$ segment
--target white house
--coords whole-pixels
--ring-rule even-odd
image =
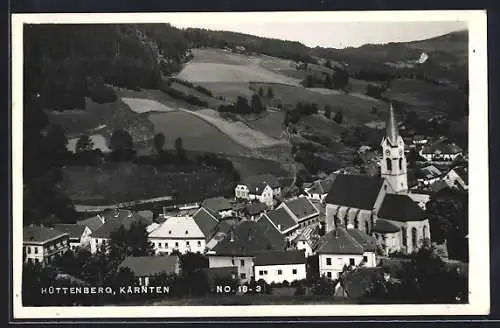
[[[273,176],[269,174],[264,174],[266,175],[252,176],[245,179],[239,184],[235,188],[235,197],[241,199],[253,200],[257,200],[265,204],[269,207],[272,207],[274,202],[274,198],[281,196],[281,188],[280,184],[277,179]]]
[[[376,240],[373,238],[356,229],[352,229],[336,228],[325,235],[321,240],[317,251],[319,264],[319,271],[320,275],[333,280],[338,279],[340,274],[343,270],[344,266],[351,267],[356,267],[360,266],[369,267],[376,267]]]
[[[309,199],[313,200],[317,200],[323,202],[327,195],[329,191],[332,184],[332,180],[318,180],[313,182],[310,186],[309,186],[303,189]]]
[[[68,250],[69,246],[68,234],[54,229],[41,226],[25,226],[23,229],[23,254],[24,262],[37,263],[44,265],[49,263],[55,259],[55,257],[61,255]]]
[[[190,252],[196,253],[197,252],[204,253],[207,243],[215,232],[219,221],[214,215],[204,208],[193,211],[180,212],[178,216],[173,216],[169,217],[148,235],[148,239],[153,245],[153,247],[158,254],[165,253],[170,254],[175,250],[183,254]]]
[[[57,224],[53,227],[57,230],[68,234],[69,242],[69,249],[75,251],[82,248],[90,248],[91,234],[91,230],[87,226],[75,224]]]
[[[303,229],[299,235],[292,241],[292,245],[294,245],[296,249],[300,251],[304,251],[306,257],[314,255],[318,245],[319,241],[319,225],[312,225]]]
[[[453,168],[444,176],[443,180],[451,187],[457,187],[463,190],[468,190],[468,167],[466,166],[461,166]]]
[[[291,250],[293,251],[269,252],[265,252],[256,256],[254,260],[254,265],[255,281],[262,279],[267,283],[281,283],[285,281],[290,282],[297,280],[301,280],[306,278],[306,259],[303,251]]]
[[[427,166],[420,168],[418,172],[418,181],[420,185],[427,186],[432,184],[438,181],[442,176],[442,172],[437,168],[433,165],[427,165]]]
[[[161,274],[179,274],[180,270],[180,262],[178,256],[142,256],[140,257],[126,257],[122,263],[118,267],[118,271],[123,268],[129,269],[134,275],[138,282],[139,286],[148,286],[152,283],[151,279],[155,276]]]

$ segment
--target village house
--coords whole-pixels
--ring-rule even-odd
[[[118,267],[117,271],[119,271],[123,268],[127,268],[133,273],[135,278],[140,286],[148,286],[153,282],[153,278],[161,274],[171,275],[175,274],[178,275],[180,271],[180,262],[179,257],[170,255],[171,256],[152,256],[130,257],[126,257]]]
[[[280,197],[281,193],[281,186],[277,178],[270,174],[263,174],[265,175],[252,176],[248,177],[235,187],[235,197],[238,199],[257,200],[265,204],[269,207],[272,207],[274,203],[274,198]]]
[[[304,191],[307,197],[308,198],[312,200],[317,200],[323,202],[327,195],[329,191],[332,184],[332,180],[317,180],[312,183],[309,187],[304,188]]]
[[[358,267],[356,266],[372,267],[376,267],[376,240],[360,231],[355,229],[336,228],[322,237],[317,251],[319,264],[319,271],[320,275],[328,278],[334,280],[339,278],[341,273],[345,267]]]
[[[254,275],[253,264],[253,260],[256,255],[263,252],[272,251],[281,251],[285,250],[286,242],[279,232],[255,221],[245,220],[236,223],[226,235],[224,239],[218,242],[207,254],[209,258],[209,268],[237,266],[238,270],[238,277],[241,283],[249,281]]]
[[[246,205],[243,210],[242,213],[247,219],[252,220],[257,220],[262,214],[266,213],[268,209],[266,205],[262,203],[258,202],[253,202],[251,203]]]
[[[24,262],[34,263],[38,263],[42,265],[48,264],[54,260],[56,256],[59,256],[68,250],[69,246],[68,233],[62,232],[55,229],[41,226],[25,226],[23,229],[23,246]]]
[[[267,226],[271,229],[273,228],[280,233],[285,237],[290,237],[299,227],[298,223],[289,211],[282,207],[269,211],[266,213],[261,215],[257,220],[260,223]]]
[[[428,161],[437,162],[450,162],[454,160],[458,157],[462,155],[462,149],[456,144],[445,139],[440,139],[431,144],[427,144],[420,150],[419,154]]]
[[[86,227],[89,228],[89,229],[91,233],[95,231],[101,227],[104,223],[105,219],[102,215],[98,214],[97,215],[89,217],[89,218],[77,221],[76,223],[77,225],[81,225]]]
[[[109,247],[109,244],[111,239],[111,235],[122,227],[127,231],[134,224],[144,225],[147,231],[149,226],[154,223],[149,219],[144,218],[135,212],[129,210],[115,209],[107,211],[100,216],[104,222],[101,227],[91,233],[91,238],[90,243],[91,249],[91,253],[95,253],[100,249]]]
[[[438,181],[442,176],[442,172],[437,168],[433,165],[427,165],[427,166],[420,168],[418,172],[418,181],[420,185],[424,185],[425,186],[430,185]]]
[[[453,168],[445,175],[443,179],[447,184],[448,186],[462,190],[468,190],[468,167],[466,166],[459,166]]]
[[[299,228],[303,228],[309,225],[314,224],[319,222],[320,210],[313,204],[311,200],[306,197],[299,197],[287,200],[281,203],[277,208],[280,209],[282,208],[286,210],[297,224],[298,224]]]
[[[228,199],[227,199],[223,197],[212,197],[214,198],[209,198],[204,200],[200,206],[204,208],[216,213],[223,218],[228,217],[230,217],[234,215],[233,206]]]
[[[91,236],[90,238],[91,230],[87,226],[75,224],[57,224],[53,226],[57,230],[68,234],[69,244],[69,249],[73,251],[84,248],[90,248],[90,244]]]
[[[291,245],[298,250],[304,251],[306,257],[314,255],[320,240],[319,231],[319,225],[312,225],[303,229],[297,237],[292,240]]]
[[[148,240],[152,243],[156,253],[159,254],[165,253],[170,254],[175,250],[183,254],[189,252],[198,253],[204,253],[207,243],[213,236],[219,223],[219,218],[204,208],[180,211],[176,216],[168,216],[165,221],[161,223],[159,227],[153,231],[148,236]]]
[[[257,255],[254,260],[254,265],[255,281],[262,279],[268,284],[275,283],[292,282],[298,280],[306,279],[306,259],[303,251],[293,250],[289,251],[265,252]]]

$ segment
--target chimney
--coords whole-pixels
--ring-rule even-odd
[[[279,231],[281,232],[281,224],[278,224],[277,226]]]

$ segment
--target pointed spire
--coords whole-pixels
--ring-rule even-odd
[[[388,114],[386,126],[386,137],[391,145],[393,145],[393,146],[397,144],[398,131],[396,121],[394,115],[394,111],[393,107],[392,102],[391,102]]]

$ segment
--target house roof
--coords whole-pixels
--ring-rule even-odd
[[[385,180],[378,176],[348,175],[339,174],[334,181],[326,198],[326,203],[336,205],[338,205],[367,210],[372,210]]]
[[[192,217],[188,216],[177,216],[173,217],[168,217],[159,227],[152,231],[149,235],[150,238],[199,238],[204,239],[207,237],[200,228]]]
[[[286,251],[264,252],[259,254],[255,257],[254,262],[254,266],[275,265],[300,264],[305,264],[305,255],[304,250],[289,250],[291,251]]]
[[[295,216],[299,221],[314,215],[319,215],[319,211],[309,199],[305,197],[299,197],[294,199],[283,202],[283,206],[287,207]]]
[[[397,138],[399,135],[398,130],[398,126],[397,126],[392,103],[391,103],[389,108],[387,120],[386,125],[386,133],[385,137],[391,145],[396,145],[397,143]]]
[[[208,198],[203,201],[201,206],[205,208],[216,212],[228,210],[231,210],[233,206],[232,205],[229,200],[223,197],[215,197],[211,198]]]
[[[333,182],[332,180],[320,180],[313,182],[311,186],[310,185],[307,191],[310,194],[320,194],[320,195],[328,193]]]
[[[305,241],[308,243],[312,250],[315,250],[318,245],[320,241],[320,238],[318,233],[319,227],[316,225],[310,225],[305,228],[302,231],[294,240],[296,242],[301,241]]]
[[[202,207],[195,212],[193,216],[194,221],[195,221],[199,228],[203,233],[206,237],[210,236],[216,228],[221,218],[215,213]]]
[[[363,254],[364,250],[363,246],[356,241],[344,228],[336,228],[328,233],[320,239],[320,245],[317,251],[318,254]]]
[[[246,205],[243,211],[249,215],[256,215],[261,213],[267,210],[267,205],[263,203],[259,202],[253,202],[253,203]]]
[[[53,227],[57,230],[61,232],[68,233],[70,239],[71,238],[81,238],[82,235],[86,228],[87,227],[83,225],[73,224],[57,224]]]
[[[388,219],[401,222],[414,221],[421,221],[426,219],[425,213],[420,206],[408,196],[404,195],[386,194],[379,210],[378,215],[381,218]]]
[[[77,223],[75,224],[79,225],[86,226],[93,232],[100,228],[103,224],[103,223],[99,217],[98,216],[94,216],[83,220],[77,221]]]
[[[419,177],[422,178],[430,179],[438,177],[442,175],[442,172],[437,168],[433,165],[430,165],[420,168],[419,173]]]
[[[287,230],[295,226],[298,224],[290,214],[283,208],[278,208],[268,212],[262,215],[257,221],[264,220],[268,220],[282,233]]]
[[[69,236],[66,232],[62,232],[58,230],[51,228],[40,226],[23,226],[23,243],[44,243],[49,241],[60,237]]]
[[[456,167],[453,169],[458,176],[464,181],[464,183],[468,185],[468,167],[466,166],[458,166],[460,167]]]
[[[222,240],[216,244],[212,250],[216,255],[234,255],[253,256],[257,253],[264,251],[284,250],[286,246],[286,242],[283,237],[276,229],[254,221],[243,221],[232,227],[232,228]]]
[[[129,268],[133,272],[136,277],[149,276],[153,276],[159,274],[163,272],[167,274],[171,274],[178,273],[179,267],[179,257],[171,255],[169,256],[153,256],[131,257],[126,257],[122,263],[118,266],[118,270],[121,268]]]
[[[105,219],[105,223],[101,227],[96,230],[92,232],[91,236],[99,238],[109,238],[111,234],[119,229],[123,226],[126,229],[130,229],[133,223],[142,224],[148,226],[153,222],[150,220],[139,215],[135,212],[127,210],[118,210],[120,211],[113,212],[111,211],[104,214]]]
[[[456,154],[462,152],[462,150],[459,146],[454,143],[450,142],[446,140],[440,140],[438,141],[433,143],[429,145],[424,146],[422,149],[422,153],[425,154]]]
[[[370,236],[364,232],[357,229],[347,229],[347,231],[351,237],[353,237],[363,248],[365,252],[375,252],[377,248],[377,243],[376,239]]]
[[[280,187],[280,183],[276,177],[270,174],[264,174],[262,175],[250,176],[244,179],[241,184],[246,185],[251,193],[257,194],[261,194],[264,189],[267,185],[274,189]]]
[[[373,232],[384,233],[395,233],[400,231],[399,227],[398,227],[389,221],[382,219],[377,219],[374,226],[372,230]]]

